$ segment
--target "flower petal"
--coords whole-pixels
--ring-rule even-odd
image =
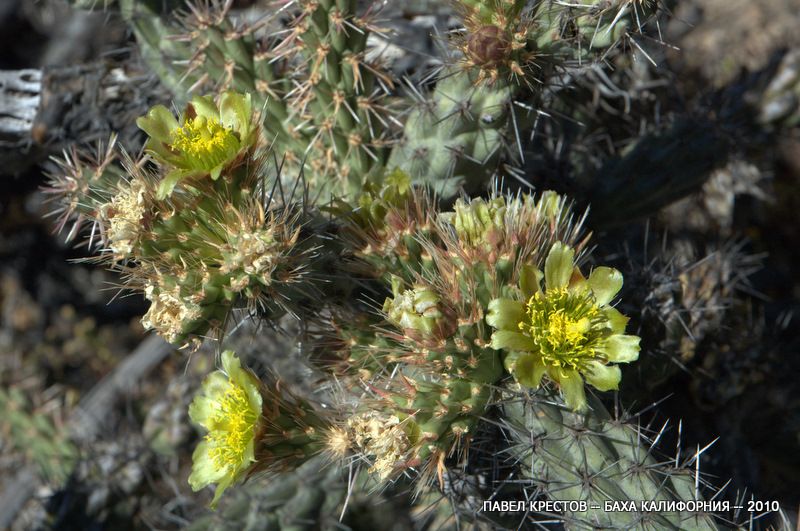
[[[621,369],[616,365],[606,365],[596,361],[591,361],[588,365],[588,370],[582,373],[588,383],[600,391],[617,390],[621,378]]]
[[[578,268],[574,266],[569,282],[569,289],[573,291],[584,291],[587,287],[587,280]]]
[[[220,479],[215,489],[215,493],[210,506],[213,510],[215,508],[221,496],[226,489],[232,484],[234,480],[234,476],[231,474],[229,474]]]
[[[492,333],[491,343],[491,347],[496,350],[503,349],[511,351],[534,351],[538,349],[532,339],[518,332],[503,330],[499,330]]]
[[[529,265],[524,265],[520,271],[520,287],[524,298],[527,300],[536,294],[541,292],[541,281],[544,275],[539,269]]]
[[[210,172],[210,176],[213,181],[219,180],[218,179],[225,165],[224,163],[214,167]]]
[[[149,110],[145,116],[140,117],[136,120],[137,126],[148,134],[152,138],[164,142],[169,143],[172,131],[179,127],[177,120],[169,110],[164,105],[157,105]]]
[[[603,306],[607,304],[614,298],[621,288],[623,284],[623,279],[622,275],[618,270],[607,267],[597,267],[591,273],[588,279],[588,284],[594,295],[598,306]]]
[[[215,405],[217,402],[203,395],[197,395],[193,400],[189,407],[189,416],[191,421],[208,429],[211,420],[216,409]]]
[[[608,361],[619,363],[624,363],[634,361],[638,359],[640,348],[640,337],[631,335],[614,334],[606,339],[604,343],[598,348],[598,352],[604,354]]]
[[[503,358],[503,364],[507,372],[512,373],[514,372],[517,360],[522,356],[526,355],[526,353],[516,352],[508,352]]]
[[[258,381],[250,372],[247,368],[243,368],[240,359],[231,351],[224,351],[222,360],[223,370],[227,375],[232,385],[247,390],[247,389],[258,385]]]
[[[161,140],[154,138],[149,138],[145,145],[145,150],[150,152],[165,160],[170,164],[177,166],[181,163],[182,159],[169,150],[168,146]]]
[[[251,97],[249,93],[243,95],[233,92],[224,92],[220,98],[220,121],[225,127],[229,127],[241,134],[243,142],[249,133],[249,128],[252,111]]]
[[[226,469],[217,467],[210,455],[210,445],[205,441],[201,441],[196,447],[192,457],[193,464],[191,473],[188,479],[188,481],[193,491],[197,491],[217,481],[224,476],[227,471]]]
[[[573,271],[574,250],[558,241],[552,247],[545,261],[545,280],[546,290],[562,288],[567,286]]]
[[[488,306],[488,312],[486,317],[486,321],[489,326],[498,329],[515,331],[519,331],[518,324],[524,319],[525,308],[523,302],[500,298],[491,301]]]
[[[220,360],[221,358],[222,369],[231,379],[236,372],[241,370],[241,363],[239,359],[236,355],[234,351],[230,350],[225,350],[221,355]]]
[[[259,380],[248,370],[244,370],[240,381],[248,397],[248,403],[251,410],[258,415],[260,415],[262,410],[263,399],[259,389]]]
[[[629,318],[624,315],[615,308],[610,306],[607,306],[602,310],[609,322],[611,330],[614,334],[624,334],[625,329],[629,320]]]
[[[559,385],[567,406],[576,411],[583,411],[586,407],[586,399],[583,379],[577,371],[572,370],[563,372],[557,370],[547,371],[551,378],[556,375],[555,379]]]
[[[213,400],[218,400],[228,389],[230,385],[227,377],[220,371],[215,371],[206,376],[202,383],[202,391],[205,396]]]
[[[518,383],[529,388],[534,389],[539,387],[542,378],[546,371],[546,367],[542,362],[540,356],[530,354],[519,356],[514,366],[513,375]]]
[[[156,195],[159,200],[163,200],[170,195],[179,181],[193,173],[191,171],[178,169],[171,170],[159,184]]]
[[[228,376],[232,384],[243,389],[248,397],[248,402],[249,406],[253,412],[260,414],[263,401],[259,388],[259,381],[255,375],[249,370],[242,367],[240,360],[233,351],[227,350],[222,353],[221,358],[223,370]]]
[[[202,116],[208,119],[211,118],[216,120],[220,120],[220,112],[210,96],[196,96],[191,100],[191,104],[194,109],[196,116]]]

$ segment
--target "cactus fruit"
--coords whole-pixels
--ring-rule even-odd
[[[534,52],[527,48],[529,32],[533,23],[529,16],[522,16],[526,2],[518,0],[495,2],[475,2],[471,0],[462,0],[456,4],[463,11],[462,16],[466,32],[459,47],[463,55],[466,68],[474,68],[478,70],[478,82],[485,79],[494,84],[502,77],[508,80],[529,82],[532,73],[527,70],[532,66]]]

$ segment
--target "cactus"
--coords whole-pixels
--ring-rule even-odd
[[[100,161],[85,163],[76,157],[66,165],[71,173],[52,180],[51,192],[60,193],[64,211],[60,224],[64,225],[71,216],[77,216],[76,228],[84,218],[92,218],[105,248],[100,259],[124,273],[128,288],[141,290],[152,305],[142,321],[146,328],[156,329],[171,343],[182,344],[208,332],[222,330],[233,308],[244,299],[251,310],[265,312],[275,318],[286,312],[303,313],[303,306],[321,293],[322,271],[335,252],[313,241],[320,235],[308,227],[325,225],[324,220],[316,219],[299,205],[287,202],[265,188],[261,173],[268,160],[257,149],[257,129],[252,129],[250,99],[228,92],[220,98],[219,109],[211,99],[195,97],[179,123],[163,105],[154,108],[138,122],[151,136],[146,146],[160,172],[153,175],[140,163],[124,159],[128,175],[122,178],[110,164],[114,157],[106,152]],[[316,264],[315,268],[307,267],[310,260]]]
[[[498,81],[489,90],[481,90],[475,87],[476,75],[469,70],[442,74],[430,99],[419,103],[406,119],[403,140],[392,152],[387,165],[403,169],[416,183],[430,183],[438,194],[446,198],[454,197],[461,188],[472,191],[491,179],[504,153],[507,142],[503,140],[513,94],[512,87],[503,81]]]
[[[457,3],[468,32],[456,44],[465,58],[458,68],[441,70],[435,91],[414,107],[407,117],[398,149],[387,149],[400,121],[393,117],[386,97],[396,82],[376,64],[365,60],[367,37],[375,28],[370,12],[359,17],[354,1],[298,0],[286,6],[293,17],[286,31],[261,40],[254,35],[271,21],[254,25],[234,23],[229,15],[230,3],[197,5],[176,21],[164,21],[150,4],[141,0],[124,0],[118,8],[134,28],[144,57],[182,104],[187,91],[213,88],[252,93],[256,107],[265,109],[262,118],[267,140],[285,157],[285,174],[295,175],[302,169],[316,197],[356,196],[368,180],[380,180],[386,169],[402,168],[417,182],[428,183],[444,198],[453,198],[461,188],[474,192],[497,172],[501,161],[513,167],[519,166],[519,145],[511,149],[508,140],[522,124],[510,119],[514,97],[535,101],[539,91],[520,91],[522,87],[545,84],[548,76],[572,60],[589,61],[595,53],[614,46],[634,24],[641,25],[650,15],[649,3],[619,2],[602,6],[593,1],[579,7],[542,0],[529,10],[519,1],[478,2],[464,1]]]
[[[181,98],[182,81],[180,75],[171,69],[171,59],[185,50],[181,45],[168,38],[169,32],[160,17],[161,12],[159,7],[164,7],[168,10],[174,10],[180,4],[174,1],[166,3],[144,2],[136,0],[119,0],[117,7],[121,15],[133,30],[143,59],[147,64],[159,77],[162,83],[171,90],[172,94]],[[84,0],[77,0],[76,4],[81,7],[86,4]],[[112,7],[107,3],[102,6],[106,8]],[[94,2],[87,7],[95,8]]]
[[[559,97],[555,84],[579,75],[586,65],[620,52],[654,10],[654,2],[628,0],[567,2],[505,0],[456,2],[463,24],[431,90],[394,105],[394,80],[366,59],[367,35],[375,30],[372,11],[360,14],[353,0],[295,0],[262,25],[247,25],[231,17],[231,3],[190,4],[190,11],[166,23],[135,0],[120,0],[120,9],[136,25],[142,51],[183,105],[179,116],[158,105],[136,123],[148,134],[145,157],[137,160],[109,148],[90,161],[76,155],[62,163],[67,175],[52,177],[50,191],[62,200],[61,224],[93,220],[102,262],[121,271],[127,288],[142,292],[152,304],[142,323],[175,344],[197,346],[207,334],[220,341],[222,368],[207,376],[188,413],[205,432],[193,455],[192,489],[216,485],[212,507],[226,490],[254,491],[196,526],[303,528],[308,519],[329,524],[346,499],[339,474],[348,467],[359,489],[404,485],[406,478],[444,526],[462,517],[475,525],[509,524],[474,508],[489,472],[477,468],[470,448],[487,449],[480,436],[493,421],[505,434],[499,453],[507,455],[521,484],[512,496],[533,489],[544,498],[588,501],[702,501],[698,477],[653,457],[655,441],[609,414],[594,393],[619,390],[624,364],[639,365],[640,338],[627,330],[628,317],[612,304],[623,283],[623,273],[607,266],[583,267],[591,258],[590,238],[570,200],[551,191],[510,193],[492,177],[521,176],[523,132],[533,128],[532,113],[515,113]],[[622,157],[608,161],[581,198],[593,198],[597,223],[645,212],[686,193],[718,162],[709,152],[725,157],[728,144],[711,128],[677,126],[669,135],[644,137]],[[323,386],[308,396],[294,396],[275,377],[249,371],[226,346],[227,321],[241,310],[276,327],[287,313],[303,322],[302,346]],[[613,513],[592,508],[559,515],[565,526],[715,529],[713,517],[699,512]],[[440,502],[436,492],[467,492],[461,508]],[[256,482],[261,474],[287,480],[265,488]],[[638,300],[624,312],[636,316],[646,304]],[[666,160],[686,173],[660,171]],[[768,92],[772,102],[785,87],[774,85]],[[402,124],[397,108],[409,109]],[[216,92],[190,97],[191,90]],[[626,277],[636,280],[639,264]]]
[[[102,215],[108,220],[108,235],[113,260],[136,259],[136,267],[122,266],[128,275],[130,285],[143,291],[152,304],[142,324],[160,331],[170,342],[181,343],[189,337],[222,327],[232,307],[243,293],[252,307],[276,314],[290,310],[281,303],[283,299],[300,304],[289,311],[301,312],[302,300],[313,293],[313,284],[302,282],[314,273],[305,269],[305,255],[314,255],[313,245],[303,240],[302,221],[297,213],[281,207],[265,208],[256,195],[256,190],[225,184],[227,200],[213,196],[189,196],[176,200],[159,201],[144,175],[122,188]],[[117,206],[132,202],[133,194],[142,199],[137,209],[130,211]],[[139,225],[145,217],[153,215],[151,224],[144,233]],[[126,229],[134,225],[139,230],[131,232]]]
[[[326,465],[324,459],[316,458],[292,471],[275,476],[255,480],[245,485],[229,499],[224,501],[216,512],[199,517],[187,528],[193,531],[212,531],[266,529],[320,529],[335,528],[359,530],[380,529],[408,529],[411,525],[407,507],[402,503],[402,498],[391,496],[391,492],[380,493],[371,491],[373,483],[365,472],[358,473],[349,482],[346,472]]]
[[[424,464],[424,473],[442,480],[446,457],[464,447],[487,410],[492,395],[490,386],[499,382],[504,372],[499,350],[506,350],[505,367],[517,377],[516,367],[524,365],[511,350],[521,350],[497,339],[505,331],[492,334],[490,328],[511,321],[507,316],[497,314],[497,302],[516,293],[515,285],[522,285],[522,293],[530,297],[538,283],[536,267],[543,267],[549,280],[557,268],[554,254],[561,253],[561,239],[574,245],[580,241],[580,224],[573,225],[568,206],[564,201],[548,193],[541,198],[496,196],[489,201],[456,202],[454,212],[431,219],[432,235],[419,241],[429,264],[418,271],[403,271],[406,277],[390,276],[393,297],[386,298],[383,309],[389,329],[379,331],[345,360],[373,375],[371,388],[379,400],[370,413],[357,413],[340,438],[349,438],[360,452],[377,457],[372,469],[387,478],[397,469]],[[605,295],[605,284],[598,279],[605,270],[600,269],[588,279],[601,305],[613,298],[615,288]],[[411,227],[416,209],[396,208],[385,213],[385,218]],[[628,350],[638,351],[638,347],[609,347],[601,357],[605,360],[631,360]],[[624,328],[624,317],[615,313],[613,319],[622,327],[598,333],[610,345],[632,336],[614,336]],[[549,377],[561,383],[568,397],[575,397],[573,407],[582,408],[582,400],[572,393],[575,388],[553,370]],[[564,261],[565,283],[573,274],[573,254]],[[607,382],[600,376],[593,383],[604,389],[616,388],[616,382]],[[347,349],[364,335],[352,334],[345,343]],[[539,381],[519,376],[529,386],[536,387]],[[601,366],[586,367],[591,379]],[[577,379],[575,393],[582,394],[582,380]],[[388,380],[384,372],[393,367],[397,369]],[[369,246],[378,249],[387,247],[375,241]],[[581,344],[570,349],[596,348]],[[551,251],[546,261],[544,249]]]
[[[367,62],[364,56],[367,36],[373,27],[370,18],[357,16],[355,2],[311,1],[295,1],[293,20],[287,33],[260,41],[255,38],[254,33],[269,22],[253,26],[235,25],[228,16],[230,5],[195,6],[177,25],[167,27],[159,20],[154,21],[152,31],[175,42],[166,52],[173,61],[188,64],[185,73],[173,69],[165,74],[168,80],[179,76],[182,81],[174,91],[178,95],[201,87],[252,93],[256,107],[265,109],[262,117],[266,137],[278,152],[284,154],[287,175],[296,175],[302,169],[316,193],[324,197],[356,193],[376,166],[380,169],[385,159],[384,129],[388,126],[384,109],[383,94],[392,84],[391,78],[381,72],[379,65]],[[147,35],[142,49],[152,51],[155,40]]]
[[[278,382],[259,379],[252,371],[245,369],[233,351],[224,351],[221,356],[222,368],[211,373],[203,382],[201,393],[196,396],[189,408],[189,414],[193,422],[203,427],[207,433],[194,451],[192,473],[188,480],[194,491],[212,484],[217,484],[212,504],[212,508],[228,487],[263,469],[294,468],[301,465],[323,450],[327,432],[331,429],[331,421],[308,402],[294,397],[282,390]]]
[[[460,189],[473,194],[497,175],[520,177],[514,169],[522,164],[521,135],[535,117],[529,113],[520,113],[515,107],[531,109],[539,104],[543,85],[574,60],[589,61],[593,52],[603,52],[624,37],[632,20],[645,21],[650,10],[633,2],[621,2],[617,5],[601,7],[589,1],[580,7],[569,7],[566,3],[542,1],[529,11],[524,10],[524,2],[514,1],[476,2],[461,0],[458,4],[461,8],[467,31],[459,46],[464,58],[457,68],[445,68],[438,74],[436,87],[430,97],[417,102],[408,115],[400,143],[391,153],[387,167],[403,169],[415,182],[429,184],[442,198],[454,198]]]
[[[703,501],[697,491],[697,477],[681,463],[660,462],[654,457],[636,428],[627,424],[625,419],[613,419],[599,401],[590,397],[591,413],[577,413],[566,410],[551,396],[512,395],[502,405],[506,430],[512,443],[511,452],[527,477],[561,500],[582,500],[588,502],[588,511],[565,511],[564,519],[576,528],[611,527],[654,529],[718,529],[714,519],[702,511],[633,511],[620,514],[600,509],[609,501],[627,502],[633,500],[650,502],[669,501]]]

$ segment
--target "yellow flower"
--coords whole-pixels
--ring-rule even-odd
[[[256,128],[253,122],[251,99],[249,94],[244,95],[233,92],[225,92],[220,97],[218,106],[210,96],[195,96],[179,122],[164,105],[155,106],[144,116],[137,119],[137,125],[149,135],[146,148],[158,162],[172,167],[160,184],[157,194],[159,199],[169,196],[179,181],[190,176],[210,175],[213,180],[218,179],[222,171],[244,151],[253,147],[256,141]]]
[[[193,466],[189,481],[192,489],[196,491],[210,484],[217,484],[212,506],[213,508],[225,489],[243,477],[255,460],[255,441],[260,423],[262,408],[262,397],[259,391],[259,379],[248,370],[242,368],[240,361],[231,350],[222,354],[222,369],[211,373],[202,383],[202,393],[195,397],[189,409],[189,414],[192,421],[204,427],[208,432],[193,453]]]
[[[586,404],[584,380],[601,391],[617,389],[621,378],[620,367],[609,363],[622,363],[637,360],[640,337],[624,334],[628,319],[609,304],[621,288],[623,280],[619,271],[606,267],[595,268],[586,280],[574,264],[574,251],[560,242],[553,246],[546,259],[544,273],[530,267],[523,268],[520,287],[525,300],[497,299],[490,302],[486,322],[496,330],[492,336],[492,348],[506,350],[505,365],[519,383],[530,388],[537,388],[545,375],[560,386],[567,405],[576,410],[584,409]],[[542,276],[545,282],[545,290],[540,287]]]
[[[227,159],[231,153],[236,154],[241,146],[231,127],[224,127],[217,118],[199,115],[194,118],[188,120],[181,126],[175,128],[172,132],[172,147],[176,150],[185,152],[188,165],[199,170],[211,172]]]

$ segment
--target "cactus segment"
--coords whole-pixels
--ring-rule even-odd
[[[504,153],[505,141],[505,128],[514,91],[508,83],[500,80],[489,88],[476,87],[477,73],[467,70],[442,73],[430,101],[422,102],[410,113],[406,121],[402,140],[392,151],[388,164],[388,168],[399,168],[410,176],[414,184],[428,185],[442,199],[454,198],[461,191],[474,192],[491,180]]]
[[[613,512],[604,510],[607,502],[639,500],[647,502],[672,501],[703,501],[695,489],[696,483],[691,471],[669,462],[658,462],[641,435],[635,428],[612,418],[598,400],[588,396],[590,410],[584,413],[571,412],[561,406],[558,399],[551,395],[517,396],[512,390],[502,405],[504,420],[512,447],[511,452],[527,478],[540,485],[556,499],[586,501],[589,510],[581,512],[566,512],[563,518],[577,528],[612,527],[632,527],[645,529],[702,530],[720,529],[712,517],[704,512],[676,511],[647,511]]]

